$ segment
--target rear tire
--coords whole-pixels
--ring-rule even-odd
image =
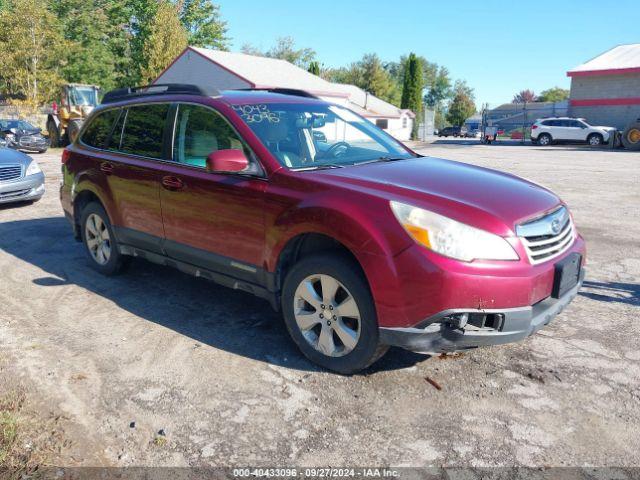
[[[551,145],[552,141],[552,139],[550,135],[546,133],[542,133],[538,137],[537,143],[542,146],[546,146]]]
[[[49,137],[50,143],[50,148],[57,148],[61,146],[60,132],[58,128],[53,120],[49,120],[47,124],[47,129]]]
[[[68,140],[70,144],[74,143],[78,136],[83,121],[75,119],[77,120],[70,120],[68,124],[67,131]]]
[[[80,226],[82,239],[88,259],[92,268],[102,274],[108,276],[116,275],[124,271],[130,262],[131,258],[120,253],[111,223],[107,214],[103,207],[99,203],[91,202],[83,209],[81,217]]]
[[[287,330],[298,347],[309,360],[327,369],[343,374],[353,374],[369,366],[386,353],[389,347],[379,344],[379,330],[374,303],[367,284],[360,270],[351,258],[338,251],[333,251],[314,255],[304,258],[295,265],[287,275],[283,286],[282,309]]]
[[[587,138],[587,143],[591,146],[601,146],[604,142],[603,136],[601,134],[595,133],[591,133]]]
[[[639,121],[633,123],[626,128],[622,136],[622,143],[625,148],[634,151],[640,151],[640,118]]]

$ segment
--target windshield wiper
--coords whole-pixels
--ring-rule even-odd
[[[314,166],[303,167],[292,169],[295,171],[322,170],[320,169],[344,168],[346,166],[342,164],[332,163],[324,163],[326,164],[312,165]]]
[[[416,158],[414,157],[398,157],[383,156],[373,159],[357,163],[354,165],[361,165],[373,163],[384,162],[389,162],[409,159],[410,158]]]

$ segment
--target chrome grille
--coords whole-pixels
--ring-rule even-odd
[[[555,211],[540,218],[517,226],[516,231],[518,236],[521,238],[528,255],[529,259],[532,264],[538,264],[547,261],[560,255],[570,248],[575,239],[575,230],[568,211],[565,207],[561,207]]]
[[[9,165],[5,166],[0,166],[0,182],[9,181],[17,179],[22,176],[22,167],[19,165]]]
[[[24,136],[19,139],[19,144],[22,146],[40,145],[44,145],[46,143],[44,138],[35,136]]]

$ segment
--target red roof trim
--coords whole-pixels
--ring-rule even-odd
[[[185,50],[172,61],[170,65],[165,68],[162,72],[151,84],[155,84],[160,77],[180,58],[188,51],[191,51],[199,55],[210,62],[216,65],[225,70],[236,77],[249,84],[250,88],[256,88],[256,84],[219,63],[213,60],[207,56],[196,50],[193,47],[189,46],[185,48]]]
[[[576,99],[570,100],[570,105],[578,107],[579,106],[619,106],[636,105],[640,105],[640,97],[633,97],[629,98],[612,98],[590,99]]]
[[[566,75],[570,77],[591,76],[614,75],[620,75],[628,73],[640,73],[640,67],[629,67],[631,68],[609,69],[598,70],[578,71],[568,71]]]

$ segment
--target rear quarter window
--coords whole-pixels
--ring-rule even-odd
[[[89,146],[102,149],[106,148],[111,133],[115,122],[118,118],[120,113],[120,109],[115,109],[100,113],[92,119],[84,131],[81,138],[81,142]]]
[[[121,152],[152,158],[162,158],[163,150],[163,133],[169,108],[169,104],[150,104],[146,105],[141,105],[128,108],[122,138],[120,149]]]

